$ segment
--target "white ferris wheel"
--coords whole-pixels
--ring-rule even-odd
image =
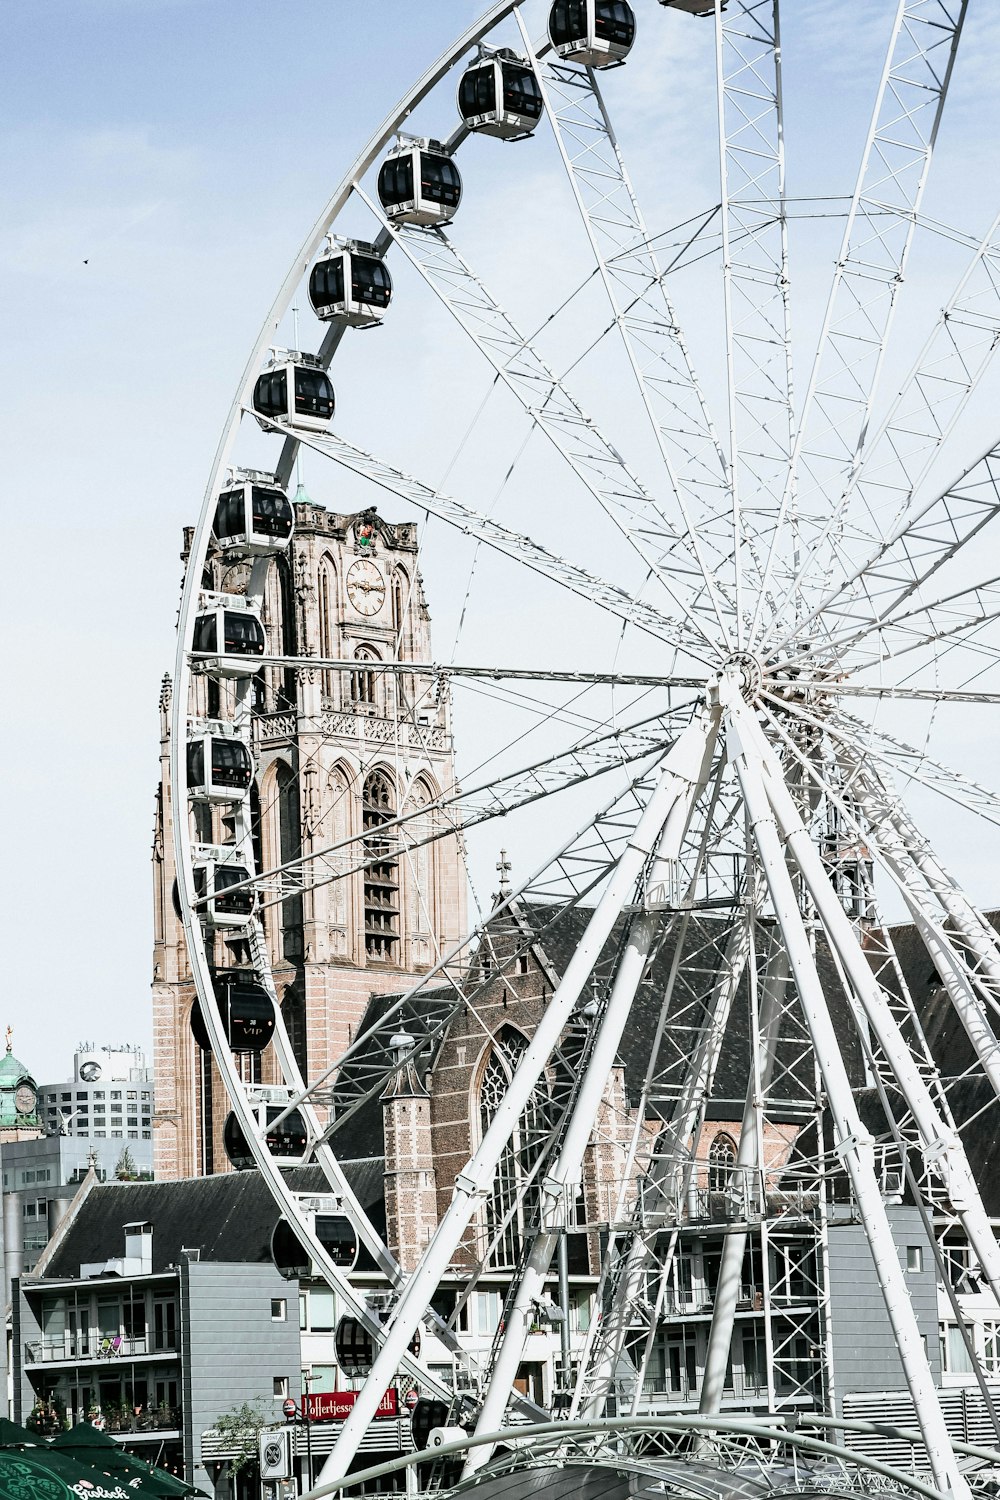
[[[464,1424],[480,1438],[504,1426],[528,1329],[579,1192],[583,1162],[633,1006],[657,953],[670,952],[642,1094],[663,1128],[632,1133],[601,1274],[601,1306],[564,1409],[576,1442],[597,1433],[609,1399],[633,1418],[666,1269],[677,1248],[667,1209],[690,1196],[724,1034],[741,1006],[748,1036],[743,1122],[734,1169],[744,1224],[779,1211],[761,1145],[770,1108],[794,1090],[809,1121],[783,1200],[818,1204],[839,1175],[868,1240],[924,1448],[928,1491],[966,1493],[886,1218],[886,1142],[917,1201],[960,1226],[989,1286],[1000,1298],[1000,1252],[963,1146],[962,1092],[939,1071],[892,937],[890,917],[912,923],[975,1060],[968,1076],[1000,1096],[1000,950],[995,931],[935,853],[904,799],[949,807],[987,834],[1000,820],[1000,796],[949,762],[966,737],[960,718],[997,703],[997,584],[986,548],[1000,502],[998,449],[968,443],[1000,333],[1000,226],[945,226],[925,211],[925,194],[965,21],[967,0],[899,0],[871,56],[858,56],[875,100],[847,195],[823,197],[814,182],[787,187],[779,0],[501,1],[465,30],[390,113],[318,216],[275,299],[234,398],[187,559],[172,701],[171,784],[178,792],[174,831],[179,897],[204,1032],[231,1099],[233,1136],[265,1177],[292,1232],[377,1352],[322,1478],[342,1479],[387,1386],[401,1372],[447,1405],[452,1395],[421,1362],[413,1339],[567,1030],[576,1029],[576,1064],[522,1178],[535,1210],[490,1360],[470,1374]],[[414,726],[421,695],[451,693],[460,748],[463,704],[497,742],[482,766],[431,804],[381,820],[349,841],[267,865],[253,830],[255,680],[260,672],[351,672],[356,662],[284,653],[261,624],[269,571],[293,538],[289,489],[302,456],[371,504],[380,497],[459,543],[488,583],[467,593],[477,660],[424,667],[387,659],[377,669],[415,682]],[[262,910],[437,839],[516,815],[530,809],[537,869],[481,912],[482,922],[349,1049],[335,1078],[302,1078],[274,993]],[[579,941],[416,1270],[404,1275],[353,1195],[337,1158],[337,1125],[429,1047],[450,1007],[468,1006],[521,950],[494,937],[506,912],[542,924],[575,910]],[[664,187],[670,140],[654,156],[645,112],[642,171],[628,169],[629,86],[647,46],[658,65],[682,35],[685,57],[715,80],[705,104],[713,164],[698,214],[671,219],[669,190],[640,207],[639,176]],[[325,1172],[333,1199],[399,1295],[379,1319],[350,1285],[335,1244],[283,1177],[282,1130]],[[746,1233],[726,1235],[704,1379],[701,1414],[716,1433]],[[266,1109],[244,1082],[236,1055],[272,1043],[288,1098]],[[906,274],[926,241],[959,258],[940,309]],[[538,598],[533,645],[511,661],[496,579],[519,598]],[[406,297],[423,311],[406,336],[431,342],[431,362],[402,371],[391,328]],[[845,1056],[845,1024],[884,1108],[881,1123],[862,1117]],[[213,968],[206,939],[237,928],[255,978]],[[792,333],[797,277],[808,287],[833,263],[806,339]],[[205,586],[211,556],[250,561],[237,594]],[[511,207],[531,201],[558,236],[523,234]],[[470,422],[456,416],[474,371],[484,395]],[[370,414],[391,404],[407,413],[402,437]],[[837,236],[824,260],[809,236],[823,223]],[[491,1456],[488,1440],[469,1449],[470,1474]],[[423,1005],[435,1019],[420,1036],[406,1029]],[[434,476],[409,472],[434,452]]]

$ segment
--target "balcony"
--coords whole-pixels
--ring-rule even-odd
[[[127,1408],[103,1407],[106,1432],[123,1436],[170,1431],[179,1431],[181,1424],[181,1414],[179,1409],[164,1404],[152,1410],[142,1410],[138,1413]]]
[[[86,1334],[67,1331],[60,1335],[49,1336],[26,1342],[24,1346],[24,1364],[47,1364],[57,1362],[95,1362],[147,1357],[169,1357],[177,1355],[176,1347],[157,1342],[147,1335],[129,1337],[91,1332]]]

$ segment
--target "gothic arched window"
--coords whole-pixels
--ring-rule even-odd
[[[288,985],[280,1003],[282,1016],[294,1057],[303,1076],[307,1070],[305,1008],[298,990],[294,985]]]
[[[391,835],[380,837],[378,831],[395,817],[395,797],[390,781],[383,772],[373,772],[365,780],[362,796],[362,821],[365,859],[364,884],[365,949],[369,959],[392,962],[396,960],[399,938],[399,868],[395,837]]]
[[[536,1086],[512,1136],[502,1151],[485,1209],[486,1243],[493,1246],[487,1261],[492,1269],[509,1269],[517,1266],[523,1235],[538,1214],[538,1183],[525,1184],[540,1153],[549,1127],[549,1097],[546,1082],[543,1076]],[[485,1136],[509,1087],[515,1070],[528,1045],[527,1039],[512,1028],[506,1026],[497,1037],[482,1073],[479,1088],[479,1122],[481,1135]]]
[[[335,643],[336,601],[336,577],[333,563],[327,554],[320,561],[318,577],[318,605],[319,653],[322,658],[331,659],[338,655]],[[330,699],[334,693],[334,673],[325,670],[322,675],[322,692]]]
[[[373,666],[363,664],[379,662],[381,658],[374,648],[367,646],[359,646],[355,652],[355,659],[360,665],[351,672],[351,692],[352,702],[357,705],[372,706],[376,705],[376,672]]]
[[[732,1137],[725,1133],[721,1133],[714,1138],[709,1151],[709,1190],[715,1192],[724,1192],[729,1186],[736,1166],[737,1152],[736,1144]]]
[[[398,568],[392,573],[392,621],[396,636],[396,642],[397,652],[402,653],[404,625],[409,605],[409,581],[405,572]]]

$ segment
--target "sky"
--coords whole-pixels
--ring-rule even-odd
[[[248,352],[296,249],[336,182],[395,101],[481,7],[462,0],[367,0],[363,6],[248,0],[6,0],[1,15],[0,165],[6,196],[0,238],[7,334],[5,465],[7,710],[0,776],[3,809],[4,1023],[14,1027],[14,1049],[42,1080],[63,1076],[77,1041],[150,1043],[152,801],[158,777],[158,691],[173,654],[182,526],[195,522],[216,444]],[[356,341],[334,375],[348,431],[377,449],[391,421],[394,453],[485,509],[515,456],[502,405],[482,410],[490,389],[415,296],[400,306],[395,330]],[[644,49],[607,80],[651,224],[665,228],[716,199],[711,111],[711,45],[702,24],[636,0]],[[798,0],[786,9],[786,97],[794,181],[834,195],[850,192],[892,4],[881,0],[845,25],[842,0]],[[468,244],[526,325],[538,324],[585,272],[569,204],[556,190],[556,164],[541,146],[474,142],[467,157]],[[571,606],[556,616],[538,583],[459,547],[427,527],[424,564],[439,656],[489,661],[499,642],[525,660],[570,663],[610,664],[622,649],[615,633]],[[980,5],[970,20],[938,153],[947,161],[927,201],[935,217],[978,235],[993,215],[982,186],[997,183],[994,146],[1000,126],[990,63],[998,54],[1000,19]],[[571,533],[572,555],[640,584],[599,526],[559,505],[540,517],[534,499],[549,481],[541,453],[504,518],[556,546]],[[803,346],[817,324],[833,246],[819,225],[800,279]],[[938,245],[915,256],[912,279],[930,315],[959,263]],[[487,757],[491,736],[511,737],[491,708],[455,722],[471,766]],[[950,735],[986,779],[996,744],[992,727],[970,718]],[[708,279],[691,276],[691,319],[707,343],[717,329],[717,299]],[[969,859],[983,900],[992,860],[982,831],[950,835]],[[357,497],[307,466],[304,479],[316,499],[348,510]],[[447,133],[453,118],[443,94],[423,116],[429,133]],[[614,365],[580,369],[582,387],[615,385]],[[918,335],[906,319],[891,368],[903,368]],[[717,393],[721,376],[710,363],[705,383]],[[487,882],[494,848],[480,856]]]

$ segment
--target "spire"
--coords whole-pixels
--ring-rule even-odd
[[[390,1079],[382,1095],[383,1101],[401,1097],[419,1097],[427,1095],[427,1091],[420,1079],[416,1068],[412,1051],[414,1044],[414,1038],[406,1033],[399,1033],[392,1037],[389,1044],[396,1064],[402,1064]]]
[[[494,897],[494,905],[498,905],[510,896],[513,888],[510,879],[512,868],[506,849],[501,848],[499,859],[495,867],[500,877],[499,888]]]
[[[6,1029],[6,1052],[9,1056],[12,1052],[12,1028],[8,1025]]]

